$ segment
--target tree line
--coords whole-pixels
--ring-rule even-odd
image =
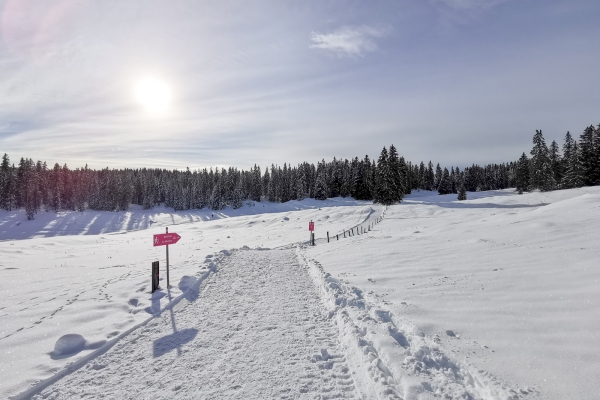
[[[286,163],[282,166],[272,165],[263,171],[256,165],[248,170],[233,168],[205,168],[200,170],[134,169],[91,169],[87,167],[71,169],[66,165],[61,166],[57,163],[50,169],[45,162],[22,158],[17,166],[11,164],[8,155],[4,154],[0,168],[0,208],[5,210],[24,209],[29,220],[40,210],[53,211],[67,210],[82,211],[86,209],[113,211],[127,210],[131,203],[150,209],[159,204],[179,210],[210,208],[218,211],[228,206],[239,208],[246,202],[301,200],[305,198],[323,199],[340,196],[389,204],[397,202],[413,190],[437,190],[441,193],[456,193],[462,185],[469,191],[500,189],[514,186],[514,163],[506,164],[474,165],[462,171],[458,168],[442,169],[438,163],[434,169],[433,162],[412,164],[399,155],[392,144],[388,149],[384,147],[377,161],[370,159],[368,155],[363,158],[323,160],[316,164],[305,162],[293,166]]]
[[[530,158],[523,152],[517,163],[515,185],[519,193],[536,189],[544,191],[573,188],[594,185],[600,183],[600,124],[595,127],[591,125],[585,128],[577,143],[568,131],[565,136],[561,154],[559,146],[554,140],[548,147],[541,130],[537,130],[533,138],[533,147],[530,153]]]
[[[283,167],[273,164],[262,171],[257,165],[247,170],[235,168],[206,168],[198,170],[136,169],[108,169],[95,170],[87,167],[71,169],[65,164],[61,167],[58,163],[51,168],[44,162],[21,158],[18,166],[11,164],[8,155],[4,154],[0,168],[0,208],[5,210],[24,209],[29,220],[40,210],[53,211],[67,210],[80,211],[87,209],[111,211],[127,210],[132,203],[148,209],[161,205],[178,210],[210,208],[217,211],[231,205],[235,210],[244,204],[261,201],[282,202],[312,198],[320,200],[339,196],[372,201],[387,205],[399,202],[414,189],[436,191],[440,194],[458,194],[459,201],[466,199],[466,192],[494,190],[516,187],[519,192],[536,189],[549,190],[595,184],[600,181],[600,126],[585,128],[578,144],[567,131],[562,156],[555,140],[548,148],[540,130],[535,132],[530,159],[524,153],[518,161],[480,166],[475,164],[462,170],[458,167],[444,168],[431,162],[414,164],[400,156],[394,145],[383,148],[377,160],[371,160],[367,154],[364,158],[323,160],[316,164],[304,162],[294,166],[284,163]]]

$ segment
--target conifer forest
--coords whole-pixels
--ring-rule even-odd
[[[383,148],[377,160],[367,157],[362,158],[323,160],[316,165],[306,162],[296,165],[272,165],[264,170],[256,165],[247,170],[232,168],[189,170],[185,171],[147,168],[133,169],[108,169],[95,170],[87,167],[71,169],[66,165],[49,167],[45,162],[24,158],[16,166],[5,153],[0,168],[0,208],[5,210],[24,209],[29,220],[39,211],[82,210],[89,209],[111,211],[127,210],[131,203],[150,209],[160,204],[175,210],[201,209],[207,207],[217,211],[231,205],[235,210],[244,204],[266,200],[273,202],[284,202],[306,198],[322,200],[337,196],[368,200],[387,205],[396,203],[413,190],[437,191],[441,194],[458,194],[458,200],[466,200],[468,192],[514,188],[519,192],[534,190],[546,191],[565,188],[573,188],[600,183],[600,126],[589,125],[576,141],[567,131],[561,150],[556,140],[547,145],[541,130],[536,131],[529,157],[524,151],[517,161],[480,166],[475,164],[462,170],[457,167],[443,168],[430,162],[412,163],[399,155],[394,145]]]

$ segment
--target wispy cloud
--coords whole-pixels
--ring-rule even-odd
[[[344,26],[330,33],[322,33],[312,32],[311,37],[312,44],[310,48],[330,51],[341,57],[363,57],[366,53],[376,51],[378,47],[374,40],[386,36],[389,32],[388,28],[373,27],[369,26],[354,27]]]
[[[484,9],[488,9],[495,6],[506,2],[510,0],[432,0],[436,3],[445,5],[456,10],[471,11],[475,11]]]

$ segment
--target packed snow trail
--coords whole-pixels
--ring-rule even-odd
[[[215,258],[209,256],[205,262],[214,272],[200,285],[194,285],[194,277],[185,277],[181,283],[190,287],[186,293],[186,299],[120,341],[110,350],[34,397],[40,399],[101,398],[190,398],[265,399],[269,398],[298,399],[360,398],[355,388],[353,376],[347,365],[338,337],[339,331],[334,320],[329,317],[316,288],[304,267],[299,264],[295,250],[240,250],[221,253]]]

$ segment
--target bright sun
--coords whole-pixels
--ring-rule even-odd
[[[135,88],[135,93],[137,101],[149,112],[154,113],[161,113],[166,110],[171,99],[171,93],[168,86],[164,81],[152,77],[148,77],[137,81]]]

